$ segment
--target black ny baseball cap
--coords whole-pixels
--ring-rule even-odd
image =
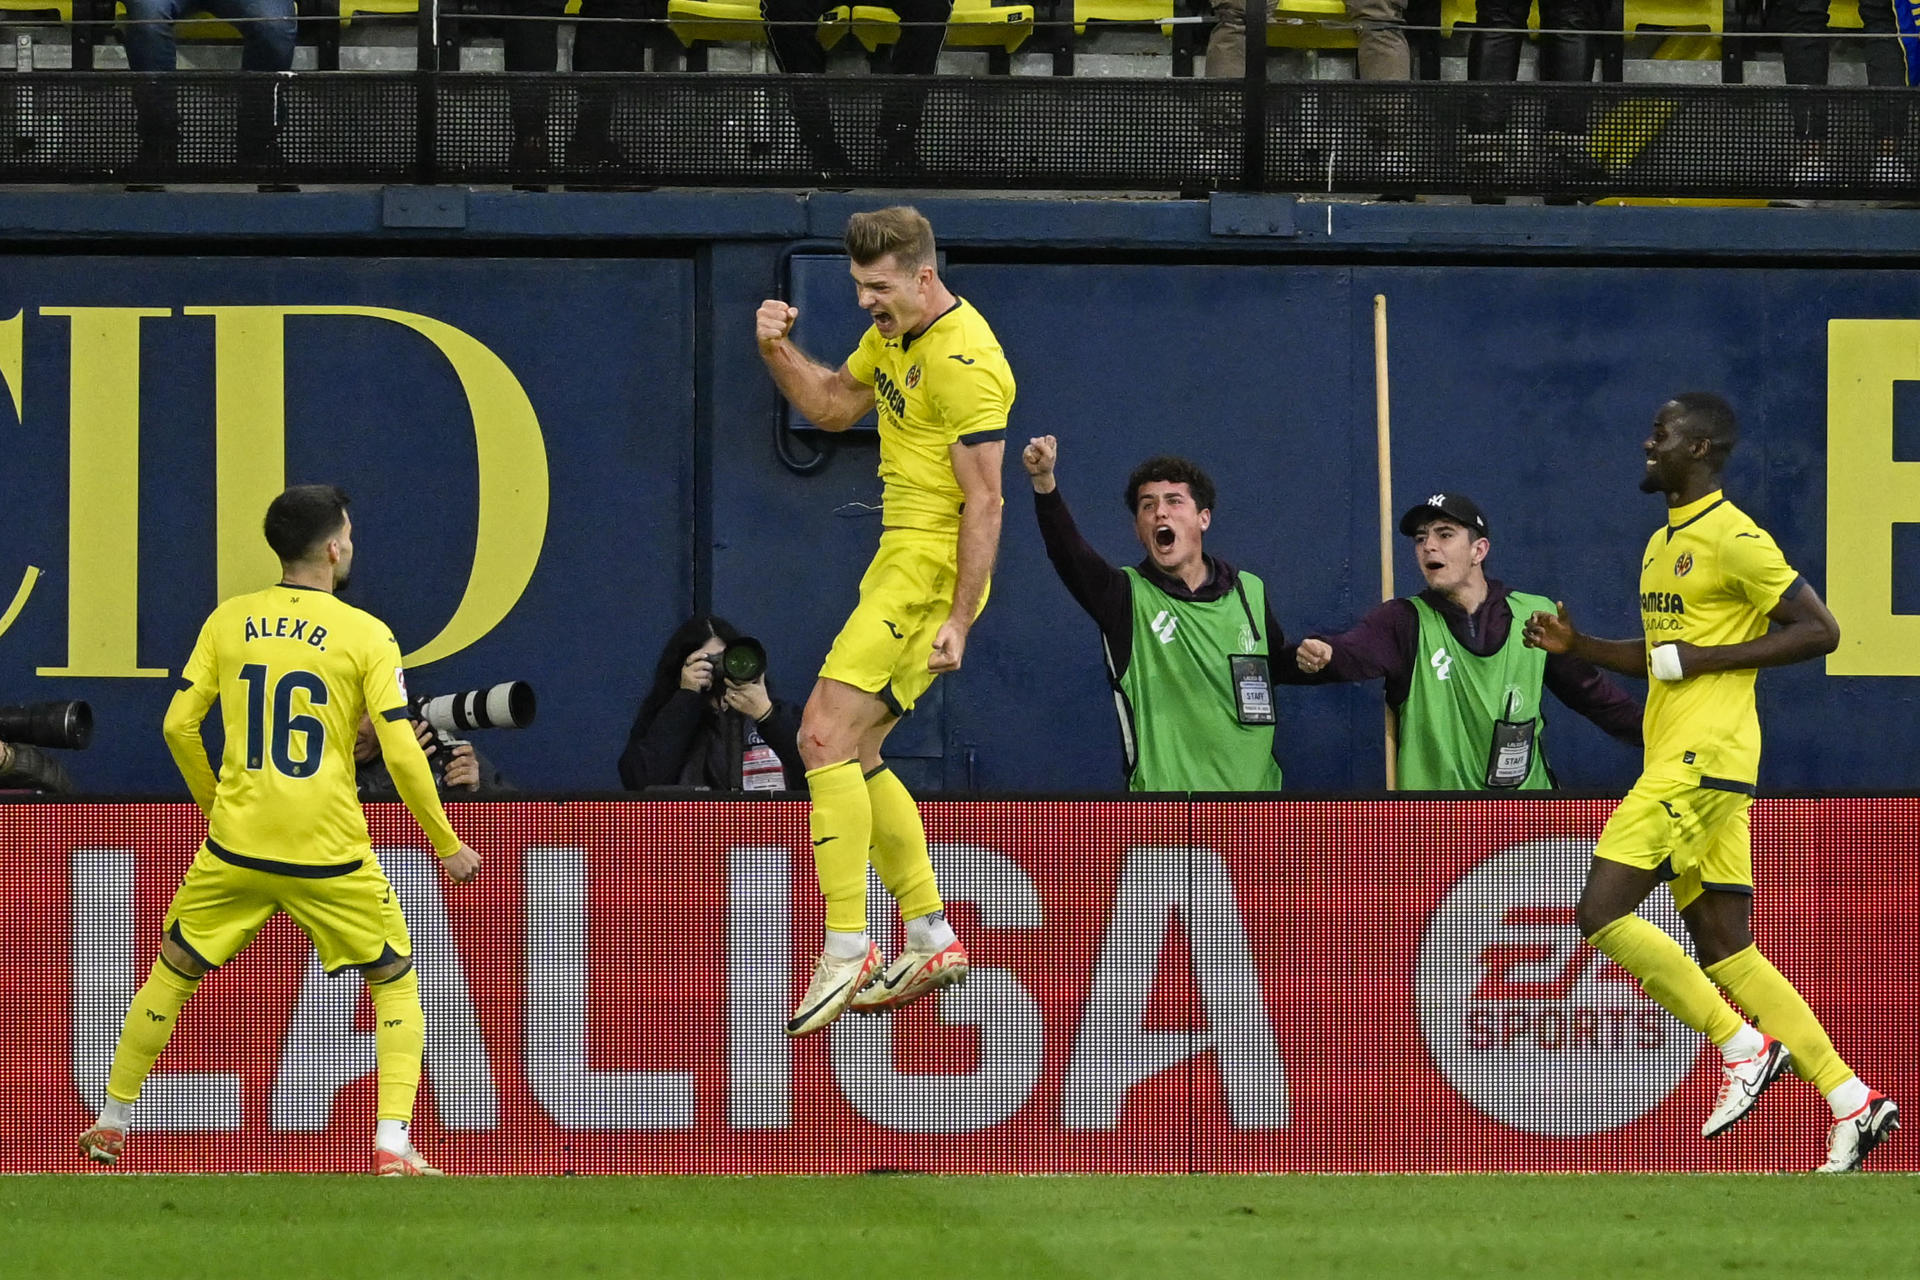
[[[1420,526],[1442,517],[1462,525],[1478,537],[1488,537],[1488,526],[1482,511],[1470,498],[1458,493],[1437,492],[1407,512],[1399,521],[1399,531],[1406,536],[1414,536]]]

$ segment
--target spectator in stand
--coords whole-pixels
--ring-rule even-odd
[[[1599,28],[1598,0],[1539,0],[1543,33],[1538,38],[1538,79],[1543,82],[1591,82],[1595,59],[1595,46],[1587,33]],[[1476,24],[1469,47],[1468,72],[1469,80],[1512,83],[1518,79],[1521,47],[1526,39],[1532,0],[1478,0]],[[1575,140],[1584,135],[1585,102],[1556,95],[1547,101],[1544,125],[1550,147],[1559,146],[1558,154],[1571,155]],[[1469,118],[1480,145],[1466,154],[1467,161],[1506,159],[1499,140],[1483,137],[1506,129],[1506,102],[1491,98],[1481,103]]]
[[[582,0],[572,48],[572,71],[586,73],[643,71],[648,29],[642,20],[664,20],[666,0]],[[566,0],[497,0],[508,19],[504,24],[504,70],[513,73],[550,73],[558,70],[558,27],[565,14]],[[625,160],[624,150],[612,134],[613,94],[588,89],[579,92],[577,113],[564,161],[568,170],[617,169]],[[509,97],[514,140],[512,162],[517,170],[541,170],[552,164],[547,133],[550,99],[544,89],[516,88]]]
[[[1358,76],[1364,80],[1408,80],[1412,78],[1410,50],[1404,29],[1408,0],[1345,0],[1348,16],[1361,27],[1357,52]],[[1215,22],[1205,54],[1207,76],[1217,78],[1243,78],[1246,73],[1246,0],[1211,0]]]
[[[203,10],[235,24],[243,40],[242,71],[285,72],[291,70],[296,39],[295,0],[125,0],[126,20],[120,31],[130,70],[137,72],[170,72],[176,69],[177,59],[173,22]],[[170,166],[177,161],[180,136],[179,110],[172,85],[148,82],[134,86],[140,165]],[[280,115],[278,85],[268,81],[259,92],[243,96],[237,132],[239,159],[244,163],[275,159]]]
[[[45,794],[73,794],[75,790],[72,780],[64,766],[46,751],[34,745],[0,740],[0,791],[24,791]]]
[[[771,697],[763,674],[747,682],[726,679],[719,666],[725,647],[742,637],[738,630],[722,618],[702,615],[685,621],[669,638],[658,659],[652,687],[641,704],[618,765],[623,786],[631,791],[654,787],[687,787],[726,791],[805,790],[805,770],[797,744],[801,709]]]
[[[1780,33],[1785,79],[1789,85],[1825,86],[1828,82],[1830,49],[1828,0],[1765,0],[1764,16],[1767,29]],[[1911,82],[1907,41],[1896,23],[1894,0],[1859,0],[1858,11],[1866,37],[1862,53],[1868,84],[1873,87],[1905,87]],[[1826,150],[1827,118],[1825,102],[1794,102],[1791,108],[1795,133],[1802,150],[1789,176],[1796,183],[1820,183],[1834,176]],[[1876,103],[1870,110],[1870,126],[1876,145],[1868,177],[1877,182],[1912,183],[1913,168],[1899,152],[1906,111]]]
[[[1400,532],[1411,539],[1427,588],[1416,596],[1393,599],[1373,608],[1353,629],[1330,637],[1310,636],[1297,646],[1298,669],[1336,683],[1384,678],[1386,701],[1398,714],[1400,788],[1406,790],[1546,789],[1555,785],[1544,751],[1543,688],[1611,736],[1636,748],[1642,744],[1641,706],[1589,662],[1564,653],[1549,656],[1523,642],[1524,621],[1537,611],[1553,611],[1551,600],[1514,591],[1485,575],[1484,563],[1490,550],[1486,519],[1476,504],[1459,493],[1436,493],[1409,510],[1400,520]]]
[[[819,42],[817,28],[820,18],[838,5],[838,0],[761,0],[761,13],[766,23],[770,48],[781,71],[789,75],[820,76],[826,71],[827,55]],[[902,23],[899,41],[893,46],[885,70],[897,76],[931,76],[935,73],[954,0],[889,0]],[[815,167],[824,173],[845,173],[852,162],[834,132],[830,99],[809,84],[795,84],[788,98],[802,141]],[[923,89],[896,87],[886,91],[881,104],[879,131],[882,166],[912,169],[920,167],[914,143],[926,96]]]

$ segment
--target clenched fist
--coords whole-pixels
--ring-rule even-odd
[[[798,309],[783,301],[770,299],[761,304],[756,314],[756,339],[761,348],[768,348],[786,339],[798,317]]]
[[[1032,438],[1022,452],[1022,463],[1030,476],[1036,493],[1050,493],[1055,487],[1054,470],[1057,459],[1057,438],[1051,435]]]

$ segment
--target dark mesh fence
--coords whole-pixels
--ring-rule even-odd
[[[1701,86],[1279,82],[1250,93],[1241,82],[1050,77],[782,77],[711,74],[571,75],[308,73],[268,79],[227,72],[163,76],[39,71],[0,85],[0,182],[287,183],[461,182],[609,186],[845,186],[971,189],[1212,190],[1907,199],[1915,194],[1914,93],[1898,90]],[[157,144],[158,122],[178,115],[177,142]]]
[[[368,806],[372,840],[405,914],[428,1023],[415,1141],[452,1173],[1089,1172],[1803,1170],[1823,1159],[1829,1110],[1814,1088],[1785,1079],[1736,1130],[1708,1144],[1698,1134],[1719,1082],[1719,1056],[1581,938],[1573,912],[1608,800],[1187,801],[1169,797],[1111,801],[934,802],[923,806],[941,891],[973,966],[967,982],[884,1018],[845,1017],[821,1034],[790,1041],[782,1025],[809,978],[824,923],[804,804],[792,800],[472,803],[453,806],[452,821],[486,862],[473,884],[448,885],[400,805]],[[206,828],[192,805],[0,804],[0,908],[11,950],[0,978],[10,1029],[0,1044],[0,1173],[80,1169],[72,1139],[99,1108],[125,1010],[154,960],[166,907]],[[281,916],[199,988],[135,1106],[124,1171],[359,1170],[372,1140],[376,1069],[373,1015],[358,974],[327,977],[303,935]],[[1816,1009],[1840,1052],[1865,1081],[1904,1102],[1920,1095],[1920,1045],[1908,1016],[1920,984],[1912,840],[1920,799],[1760,800],[1753,809],[1759,945]],[[869,929],[890,955],[902,944],[897,910],[874,884]],[[1920,1148],[1896,1141],[1873,1159],[1884,1170],[1920,1168]],[[1667,894],[1657,892],[1642,914],[1684,939]]]

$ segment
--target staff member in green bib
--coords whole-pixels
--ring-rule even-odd
[[[1342,634],[1303,639],[1295,656],[1299,670],[1331,683],[1384,679],[1386,700],[1399,714],[1399,786],[1404,790],[1547,789],[1555,785],[1544,750],[1543,689],[1611,736],[1636,748],[1642,745],[1640,705],[1589,662],[1527,647],[1514,620],[1554,608],[1544,597],[1511,590],[1484,572],[1490,545],[1486,517],[1470,497],[1439,491],[1406,512],[1398,527],[1411,541],[1427,588],[1416,596],[1387,600]]]
[[[1059,449],[1053,435],[1031,439],[1022,456],[1034,488],[1036,513],[1050,559],[1069,591],[1099,625],[1119,717],[1128,787],[1133,791],[1278,791],[1283,777],[1273,754],[1275,721],[1271,682],[1307,683],[1291,663],[1272,671],[1271,655],[1288,652],[1260,578],[1202,550],[1203,535],[1211,524],[1215,497],[1212,480],[1186,459],[1162,456],[1143,462],[1129,477],[1124,496],[1146,556],[1137,566],[1115,569],[1080,535],[1053,475]]]

